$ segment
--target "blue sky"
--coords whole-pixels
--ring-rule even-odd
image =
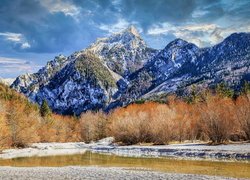
[[[164,48],[168,43],[176,38],[181,38],[194,43],[201,47],[211,46],[223,40],[225,37],[234,32],[250,32],[250,0],[0,0],[0,77],[9,78],[13,78],[21,74],[28,72],[35,72],[49,60],[53,59],[54,56],[60,54],[68,55],[75,51],[86,48],[89,44],[94,42],[96,38],[106,36],[114,32],[120,31],[131,25],[135,25],[149,46],[155,48]]]

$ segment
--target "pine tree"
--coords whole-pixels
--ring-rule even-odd
[[[187,103],[194,103],[199,101],[200,97],[199,93],[196,86],[194,84],[193,86],[192,84],[191,89],[186,98],[185,98]]]
[[[246,94],[250,93],[250,82],[246,81],[244,81],[244,83],[242,87],[241,92],[242,94]]]
[[[40,108],[40,113],[42,117],[46,117],[51,115],[51,110],[46,100],[43,100],[42,104]]]
[[[221,96],[224,97],[233,98],[234,94],[234,91],[228,87],[225,83],[221,83],[217,85],[216,89],[216,93]]]

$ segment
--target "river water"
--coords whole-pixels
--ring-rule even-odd
[[[180,160],[165,158],[146,158],[124,157],[113,155],[109,155],[86,152],[87,153],[76,155],[59,156],[39,157],[18,158],[5,160],[0,160],[0,166],[30,167],[44,166],[48,167],[75,166],[89,166],[112,167],[124,167],[133,169],[136,168],[145,168],[151,170],[176,173],[182,173],[199,174],[221,176],[241,178],[250,178],[250,162],[228,162],[208,161]]]

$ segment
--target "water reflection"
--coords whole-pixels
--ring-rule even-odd
[[[200,161],[196,161],[178,160],[163,158],[141,158],[123,157],[112,155],[108,155],[86,152],[85,154],[75,155],[61,156],[41,157],[19,158],[8,160],[0,160],[0,166],[20,166],[24,167],[43,166],[51,166],[55,167],[60,166],[92,166],[115,167],[123,167],[134,168],[138,167],[149,168],[153,170],[156,170],[168,172],[187,173],[198,174],[202,174],[233,177],[244,178],[250,178],[250,163],[230,162],[220,162]]]

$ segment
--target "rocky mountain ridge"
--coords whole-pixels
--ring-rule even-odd
[[[235,33],[226,38],[224,41],[212,47],[206,48],[200,48],[193,44],[181,39],[177,39],[171,42],[163,49],[159,51],[148,47],[139,34],[133,25],[122,32],[114,34],[109,37],[99,39],[87,48],[81,51],[75,53],[68,57],[60,56],[56,57],[53,61],[48,62],[47,65],[36,73],[19,76],[14,82],[11,87],[24,94],[32,101],[40,103],[45,99],[54,111],[63,114],[74,114],[78,115],[82,112],[89,110],[104,110],[111,109],[118,106],[122,106],[141,98],[146,98],[163,93],[184,92],[192,85],[204,87],[212,87],[221,82],[226,82],[230,87],[238,89],[244,80],[250,81],[250,33]]]

